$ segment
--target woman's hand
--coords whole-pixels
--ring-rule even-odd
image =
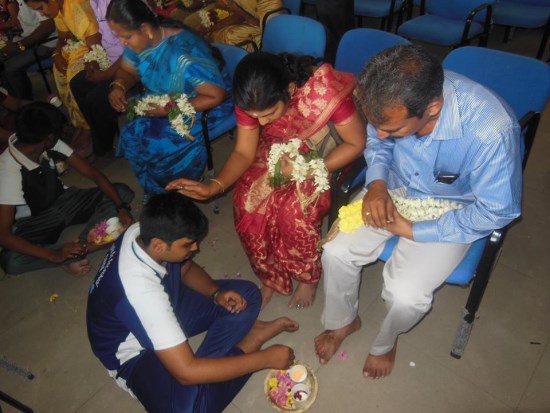
[[[207,185],[200,182],[182,178],[173,181],[168,184],[165,188],[167,190],[176,190],[183,195],[198,200],[206,200],[210,198],[216,194],[213,192],[210,184]]]
[[[290,179],[292,176],[294,161],[286,152],[281,158],[281,172],[286,178]]]
[[[100,70],[98,62],[92,61],[94,62],[89,62],[85,63],[85,71],[87,80],[97,84],[101,82],[110,78],[106,72]]]
[[[60,73],[65,74],[67,70],[68,65],[66,59],[63,57],[61,52],[56,52],[58,53],[52,54],[53,58],[54,64],[56,68]]]
[[[127,108],[128,104],[125,91],[120,88],[115,86],[111,91],[108,96],[109,103],[110,103],[113,109],[119,112],[125,112]]]
[[[235,314],[245,310],[247,305],[246,301],[239,293],[229,290],[231,291],[223,291],[216,295],[215,299],[215,303],[220,306],[224,308],[228,311]]]
[[[149,106],[153,108],[146,111],[145,112],[146,116],[151,117],[166,117],[168,112],[165,108],[165,107],[155,104],[149,104]]]

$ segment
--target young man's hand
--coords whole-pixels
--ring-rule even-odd
[[[295,359],[294,352],[292,348],[285,345],[275,344],[261,351],[267,354],[268,360],[269,368],[285,370],[291,366]]]
[[[246,309],[247,303],[245,299],[238,293],[234,291],[221,291],[215,298],[215,303],[224,308],[228,311],[235,314],[240,312]]]
[[[75,241],[64,244],[62,248],[58,250],[53,251],[50,261],[56,263],[61,263],[68,259],[73,259],[87,254],[87,245],[78,241]]]

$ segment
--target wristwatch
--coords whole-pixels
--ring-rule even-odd
[[[20,41],[19,41],[16,43],[20,51],[22,51],[22,52],[26,50],[26,46]]]
[[[129,213],[132,210],[131,205],[125,202],[122,203],[116,206],[116,209],[117,213],[120,212],[121,209],[124,209],[128,211]]]

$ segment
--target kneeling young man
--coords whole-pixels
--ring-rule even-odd
[[[213,280],[192,258],[201,240],[206,236],[208,223],[203,213],[187,198],[174,191],[152,197],[144,208],[139,223],[132,225],[109,250],[90,289],[87,312],[88,335],[93,351],[119,385],[132,393],[141,402],[148,412],[168,413],[172,412],[209,413],[222,412],[238,393],[253,372],[266,368],[287,369],[294,359],[293,349],[283,345],[273,345],[261,351],[261,345],[283,331],[293,332],[298,329],[298,323],[285,317],[268,322],[257,321],[261,305],[261,295],[257,286],[251,282],[242,280]],[[206,337],[195,354],[188,343],[188,338],[207,331]]]

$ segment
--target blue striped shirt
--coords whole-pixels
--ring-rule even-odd
[[[367,128],[368,137],[365,157],[368,165],[366,185],[375,180],[385,180],[389,189],[406,188],[408,198],[443,198],[462,203],[464,208],[447,212],[438,219],[413,223],[413,239],[420,242],[443,242],[470,243],[489,234],[495,229],[503,227],[520,215],[522,184],[520,145],[520,127],[513,113],[503,101],[489,90],[467,78],[446,70],[443,90],[444,104],[439,118],[431,134],[418,138],[415,134],[400,138],[379,139],[375,128],[369,124]],[[452,184],[436,182],[438,170],[460,175]]]

